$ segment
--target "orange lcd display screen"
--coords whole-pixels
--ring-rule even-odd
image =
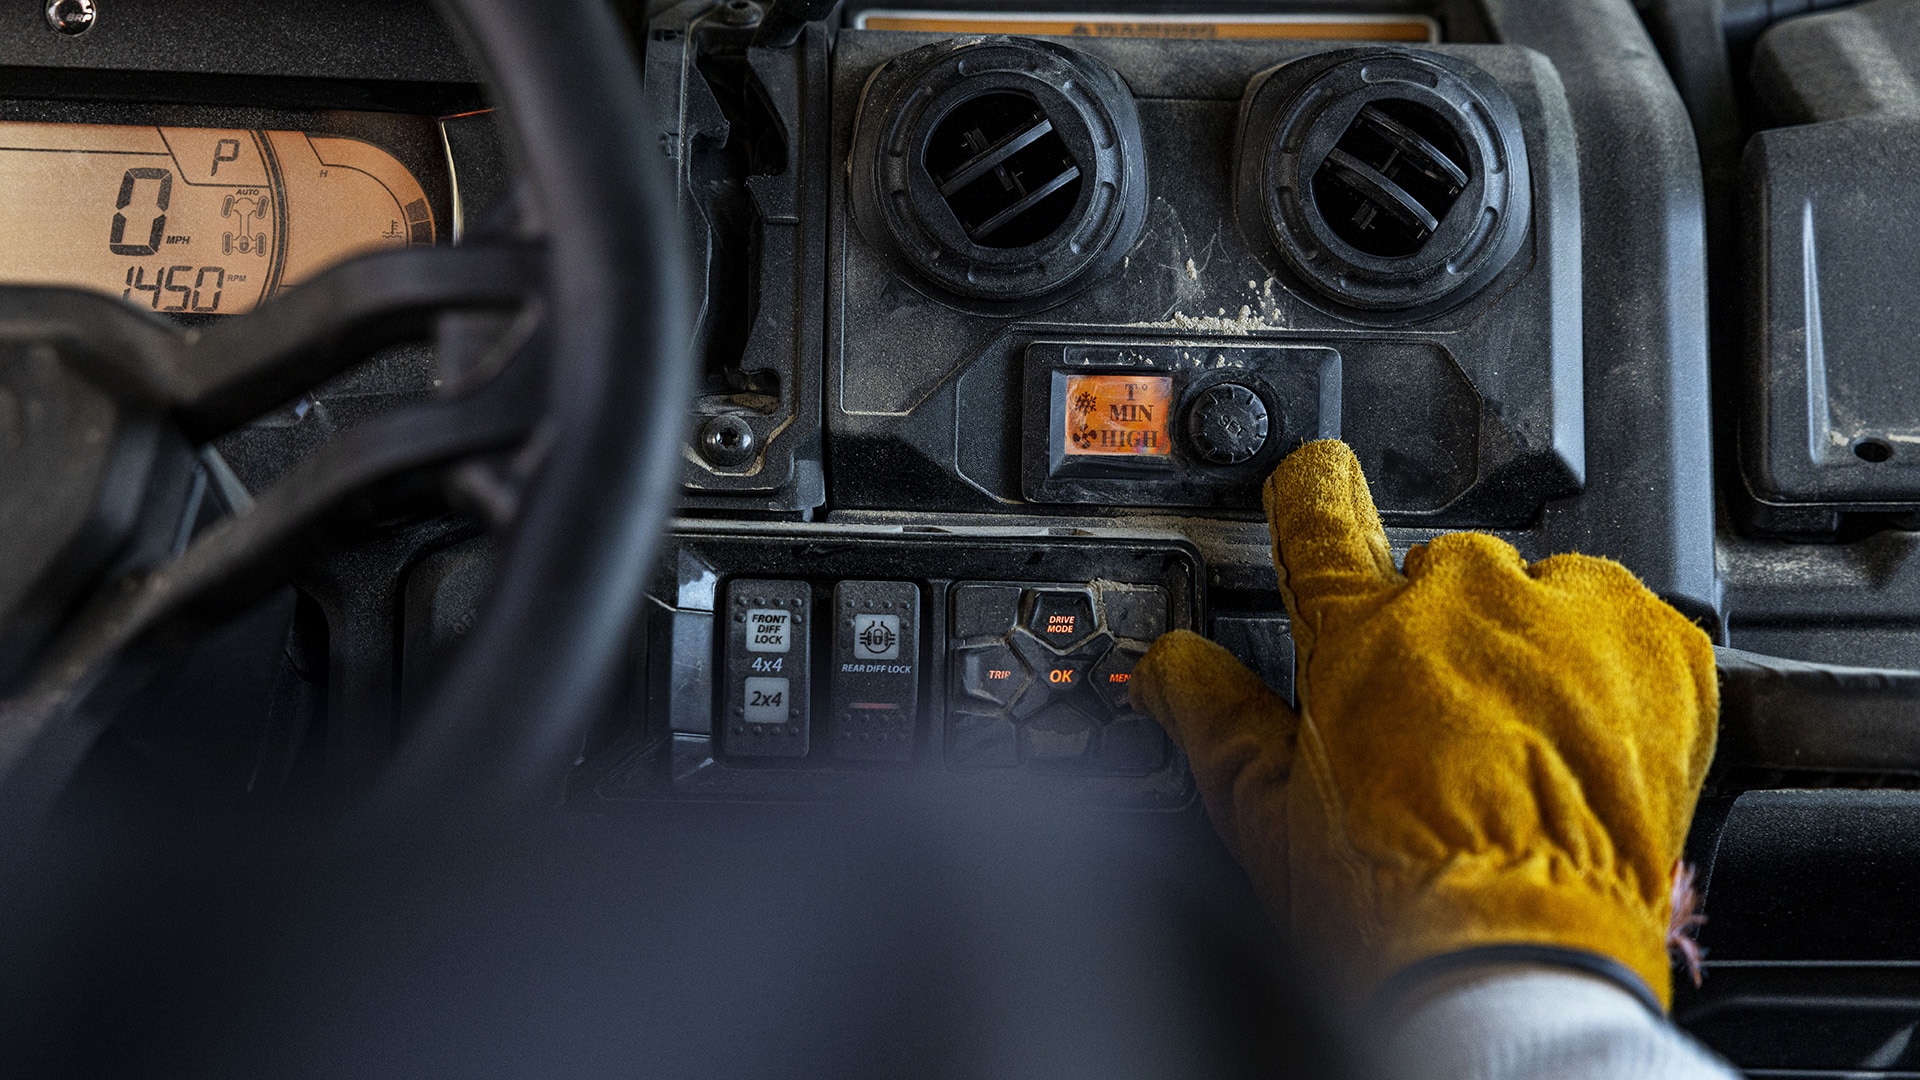
[[[1067,376],[1064,417],[1065,453],[1071,456],[1165,456],[1171,453],[1170,420],[1175,381],[1169,376],[1075,374]]]
[[[293,131],[0,122],[0,257],[0,283],[75,286],[102,292],[153,311],[225,315],[244,311],[351,255],[381,248],[435,243],[435,221],[421,184],[392,154],[363,140]]]

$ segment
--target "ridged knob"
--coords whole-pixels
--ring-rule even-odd
[[[1197,453],[1205,460],[1219,465],[1234,465],[1248,461],[1262,449],[1268,438],[1270,423],[1268,411],[1263,401],[1250,389],[1237,383],[1226,383],[1209,388],[1201,394],[1190,409],[1188,425],[1190,442]]]

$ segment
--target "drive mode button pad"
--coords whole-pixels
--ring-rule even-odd
[[[946,756],[950,767],[961,769],[1006,768],[1029,764],[1095,774],[1145,774],[1164,765],[1170,748],[1156,722],[1133,711],[1126,693],[1134,667],[1152,640],[1168,628],[1168,593],[1160,586],[1098,581],[1084,584],[961,582],[950,593],[949,667],[952,681]]]

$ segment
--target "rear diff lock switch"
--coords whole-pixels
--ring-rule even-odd
[[[834,647],[831,672],[832,708],[827,725],[832,756],[849,760],[909,760],[913,757],[918,703],[919,669],[919,589],[914,583],[889,581],[842,581],[834,587]]]

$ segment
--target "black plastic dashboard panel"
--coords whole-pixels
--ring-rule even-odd
[[[1701,942],[1708,949],[1703,985],[1696,989],[1677,979],[1674,1019],[1750,1075],[1809,1077],[1908,1077],[1920,1068],[1920,1046],[1913,1045],[1914,1015],[1920,1004],[1920,940],[1912,914],[1912,897],[1920,887],[1920,794],[1910,790],[1749,790],[1715,811],[1723,820],[1701,869],[1708,900]]]
[[[1200,625],[1239,643],[1277,685],[1286,681],[1285,634],[1262,526],[1245,509],[1156,498],[1136,506],[1033,502],[1022,473],[1027,344],[1081,340],[1164,348],[1243,348],[1270,341],[1333,349],[1341,358],[1340,431],[1367,444],[1398,550],[1445,523],[1495,524],[1531,558],[1572,549],[1617,557],[1690,613],[1710,620],[1719,606],[1713,560],[1698,169],[1680,106],[1629,5],[1619,0],[1573,5],[1494,0],[1447,23],[1500,45],[1440,47],[1490,68],[1526,110],[1535,181],[1528,247],[1497,284],[1429,327],[1348,325],[1274,284],[1274,303],[1311,321],[1240,333],[1240,311],[1218,301],[1255,280],[1246,322],[1266,314],[1266,273],[1231,273],[1230,166],[1237,108],[1251,76],[1318,46],[1235,43],[1080,42],[1122,71],[1141,103],[1144,136],[1164,154],[1190,140],[1206,153],[1149,164],[1148,176],[1182,176],[1190,206],[1161,208],[1156,243],[1183,256],[1156,270],[1153,327],[1138,327],[1141,290],[1104,309],[1088,298],[1043,315],[1048,334],[968,322],[906,283],[895,286],[925,319],[853,322],[826,304],[844,269],[830,258],[817,209],[843,165],[826,136],[843,137],[858,86],[836,74],[835,49],[874,61],[909,47],[811,22],[784,36],[732,30],[726,71],[677,43],[648,59],[672,115],[701,121],[682,134],[725,158],[730,134],[782,131],[781,159],[741,183],[754,208],[743,244],[755,286],[751,340],[793,420],[773,438],[796,465],[786,480],[715,481],[690,496],[699,513],[737,516],[817,513],[861,546],[870,522],[1057,528],[1060,547],[1128,522],[1186,537],[1208,560],[1194,571],[1220,604]],[[118,4],[95,31],[71,41],[48,33],[31,10],[0,46],[6,90],[37,86],[54,114],[163,100],[200,109],[363,107],[437,111],[437,102],[477,105],[469,75],[425,5],[309,4],[300,19],[271,13],[243,28],[197,2]],[[770,103],[760,116],[694,109],[699,89],[742,77]],[[903,357],[894,368],[827,342],[828,316]],[[1552,402],[1551,423],[1539,411],[1523,448],[1507,401]],[[1528,289],[1575,317],[1505,316]],[[1526,460],[1545,466],[1559,488],[1488,468]],[[1301,434],[1331,430],[1276,414],[1281,427]],[[683,28],[715,9],[692,3],[676,17]],[[372,379],[417,392],[416,363],[405,380]],[[784,264],[758,258],[785,243]],[[1024,580],[1061,583],[1083,579],[1061,574]],[[1146,272],[1124,258],[1117,275]]]
[[[97,22],[84,34],[69,37],[50,30],[41,3],[15,4],[0,12],[0,64],[8,68],[106,72],[127,83],[144,73],[178,79],[184,75],[252,76],[298,85],[302,79],[336,83],[361,81],[388,86],[444,84],[473,85],[476,81],[460,47],[427,0],[327,0],[309,3],[248,5],[243,12],[215,0],[116,0],[100,4]]]
[[[731,22],[713,5],[696,0],[671,6],[650,21],[645,44],[645,83],[663,151],[672,160],[697,264],[705,267],[695,348],[704,368],[682,474],[687,506],[738,511],[809,512],[826,501],[821,434],[821,351],[828,172],[824,83],[830,36],[823,23],[799,27],[793,41],[763,44],[758,21]]]
[[[1342,414],[1334,425],[1311,423],[1274,441],[1279,451],[1325,429],[1342,433],[1363,459],[1389,523],[1516,527],[1534,520],[1547,500],[1579,491],[1585,468],[1580,352],[1578,165],[1561,88],[1551,66],[1529,50],[1482,46],[1435,47],[1491,73],[1519,108],[1533,172],[1533,211],[1523,250],[1496,279],[1454,309],[1404,325],[1392,314],[1336,314],[1288,284],[1283,267],[1265,265],[1233,223],[1235,160],[1243,98],[1256,75],[1287,60],[1327,50],[1309,44],[1103,40],[1071,43],[1119,71],[1133,95],[1147,157],[1148,216],[1140,240],[1115,269],[1042,312],[1008,316],[974,310],[896,268],[851,219],[859,191],[837,192],[830,243],[827,388],[833,504],[843,508],[1024,512],[1061,500],[1022,475],[1023,424],[1036,392],[1021,368],[1030,346],[1042,340],[1214,356],[1225,345],[1294,344],[1336,349],[1341,356]],[[846,158],[869,80],[889,62],[940,39],[914,33],[843,31],[835,42],[833,81],[834,160]],[[1098,493],[1109,506],[1207,505],[1242,512],[1255,509],[1263,456],[1207,495],[1167,498],[1164,487],[1105,484]]]
[[[742,331],[726,341],[703,419],[738,408],[771,456],[763,467],[689,462],[689,507],[717,519],[678,521],[636,649],[637,684],[573,778],[576,803],[685,798],[806,799],[879,783],[1034,787],[1129,807],[1191,806],[1191,789],[1178,755],[1112,760],[1149,747],[1114,736],[1113,688],[1070,686],[1119,663],[1152,633],[1159,589],[1167,625],[1200,628],[1290,693],[1293,657],[1262,526],[1247,511],[1254,458],[1237,490],[1062,491],[1049,489],[1052,444],[1034,441],[1035,380],[1050,386],[1070,346],[1161,355],[1285,347],[1318,355],[1317,417],[1285,411],[1315,395],[1299,386],[1266,402],[1283,439],[1341,432],[1364,447],[1399,552],[1443,525],[1495,525],[1531,559],[1571,549],[1620,559],[1663,596],[1746,647],[1783,656],[1910,668],[1919,652],[1920,534],[1893,528],[1852,543],[1802,545],[1714,529],[1700,165],[1682,106],[1628,0],[1452,0],[1435,8],[1456,44],[1438,48],[1491,70],[1521,108],[1535,170],[1528,246],[1496,286],[1428,323],[1346,320],[1254,268],[1229,211],[1236,109],[1252,76],[1321,46],[1071,41],[1119,69],[1137,97],[1157,214],[1112,277],[1052,309],[999,318],[945,303],[866,258],[836,196],[862,70],[926,40],[843,33],[831,19],[775,32],[718,23],[719,5],[691,3],[665,15],[645,47],[669,154],[679,155],[690,220],[720,259],[708,312]],[[1682,989],[1677,1015],[1743,1065],[1831,1075],[1920,1067],[1910,1040],[1884,1052],[1911,1025],[1920,961],[1910,919],[1915,801],[1909,791],[1785,791],[1716,799],[1695,838],[1708,854],[1710,979],[1701,994]],[[323,109],[439,115],[483,105],[457,49],[424,3],[348,0],[233,8],[200,0],[112,0],[96,30],[72,40],[48,33],[36,3],[0,14],[0,109],[18,119],[304,127]],[[1756,150],[1753,178],[1768,207],[1770,308],[1753,364],[1790,377],[1805,356],[1805,199],[1815,203],[1814,238],[1831,237],[1821,200],[1868,198],[1880,179],[1806,169],[1806,158],[1861,148],[1904,169],[1912,154],[1887,112],[1833,83],[1915,11],[1911,0],[1881,0],[1782,27],[1762,49],[1776,128]],[[308,703],[336,701],[329,738],[351,742],[338,703],[372,687],[417,694],[433,651],[459,636],[485,591],[485,552],[439,528],[395,536],[306,578]],[[732,652],[714,632],[738,585],[747,612],[805,609],[810,660],[804,752],[766,755],[752,733],[729,739]],[[1808,728],[1825,725],[1827,756],[1775,725],[1729,734],[1735,765],[1840,769],[1863,759],[1839,734],[1873,742],[1886,772],[1905,773],[1901,720],[1869,698],[1912,679],[1863,672],[1843,724],[1785,668],[1784,682],[1734,708],[1776,714],[1785,691]],[[1893,455],[1831,472],[1893,475],[1877,489],[1841,490],[1816,473],[1775,483],[1781,531],[1827,531],[1834,512],[1909,507],[1897,429],[1879,425]],[[1902,395],[1863,322],[1826,337],[1823,358],[1857,405],[1880,407]],[[432,358],[416,354],[349,379],[354,416],[430,386]],[[1812,244],[1830,318],[1871,284],[1898,301],[1909,278],[1829,259]],[[1745,461],[1809,447],[1801,393]],[[745,679],[781,677],[746,655],[739,706],[753,703]],[[978,596],[1002,612],[989,621],[961,613]],[[751,590],[762,581],[801,585],[786,595]],[[1325,394],[1336,355],[1339,405]]]
[[[1920,5],[1912,0],[1874,0],[1777,22],[1754,45],[1751,76],[1740,81],[1748,126],[1723,124],[1715,139],[1731,143],[1725,206],[1730,241],[1715,256],[1734,267],[1722,277],[1739,286],[1715,375],[1723,383],[1723,488],[1729,519],[1718,540],[1730,645],[1804,661],[1910,669],[1920,667],[1920,539],[1912,449],[1914,396],[1912,364],[1914,260],[1898,239],[1920,222],[1920,207],[1897,178],[1917,167],[1914,50],[1920,45]],[[1698,123],[1713,125],[1715,113],[1698,102]]]
[[[1652,589],[1690,615],[1717,625],[1721,601],[1714,560],[1714,505],[1708,374],[1704,236],[1699,165],[1686,112],[1631,5],[1622,2],[1552,4],[1529,0],[1485,0],[1484,9],[1497,40],[1537,50],[1551,62],[1565,89],[1580,161],[1583,366],[1586,420],[1586,484],[1580,496],[1551,503],[1534,528],[1510,537],[1530,558],[1565,550],[1610,556],[1632,568]]]
[[[1207,552],[1210,575],[1247,609],[1278,608],[1263,530],[1245,504],[1139,497],[1100,504],[1037,502],[1025,476],[1026,346],[1040,341],[1187,349],[1273,340],[1332,348],[1342,357],[1340,431],[1361,446],[1399,548],[1448,525],[1496,526],[1530,558],[1573,549],[1618,558],[1689,614],[1715,623],[1721,608],[1715,572],[1699,168],[1684,111],[1631,6],[1624,2],[1566,5],[1490,0],[1476,9],[1436,8],[1449,37],[1501,44],[1437,48],[1486,63],[1526,113],[1533,217],[1525,247],[1496,283],[1435,321],[1409,326],[1347,322],[1290,293],[1241,245],[1229,209],[1236,111],[1252,76],[1288,59],[1341,46],[1295,43],[1066,40],[1119,70],[1137,101],[1154,203],[1141,242],[1104,280],[1042,313],[994,317],[936,300],[924,283],[893,273],[854,229],[845,208],[847,153],[864,71],[934,39],[775,19],[750,34],[732,30],[753,81],[703,67],[700,49],[673,48],[679,71],[652,70],[669,114],[726,139],[759,123],[726,101],[744,89],[796,117],[779,183],[833,183],[834,231],[824,264],[803,255],[797,279],[829,289],[824,326],[804,301],[785,324],[760,307],[744,353],[791,376],[795,422],[764,444],[805,470],[816,457],[825,483],[818,506],[792,485],[769,491],[765,475],[735,492],[706,475],[688,493],[703,514],[784,512],[850,524],[1065,523],[1101,527],[1133,516],[1188,534]],[[713,11],[693,2],[658,16],[653,34],[678,33]],[[822,378],[822,427],[815,429],[803,399]],[[777,253],[756,257],[778,277],[795,265]],[[775,181],[747,170],[728,182],[763,188]],[[763,217],[763,235],[771,252],[778,217]],[[784,288],[762,274],[762,300]],[[825,364],[807,361],[817,339]],[[725,112],[727,137],[710,123]]]
[[[1749,493],[1744,516],[1762,531],[1824,535],[1837,531],[1841,512],[1911,515],[1920,510],[1920,381],[1913,378],[1910,350],[1920,331],[1920,270],[1910,230],[1920,219],[1920,198],[1911,179],[1920,167],[1920,4],[1881,2],[1781,24],[1761,37],[1754,60],[1755,93],[1778,126],[1757,132],[1747,146],[1742,179],[1752,286],[1746,302],[1749,399],[1741,414],[1740,471]]]

